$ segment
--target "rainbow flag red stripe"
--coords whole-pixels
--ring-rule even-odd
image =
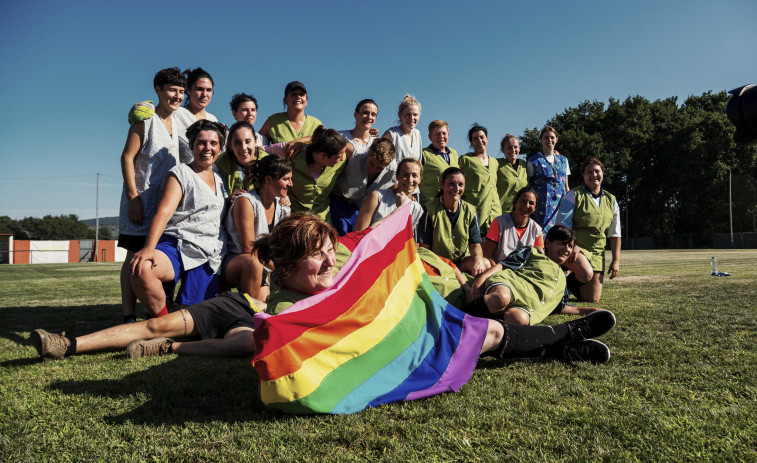
[[[424,271],[413,239],[408,206],[380,224],[358,243],[346,264],[339,270],[333,288],[300,301],[278,315],[256,314],[256,354],[252,362],[260,378],[260,395],[265,405],[290,413],[354,413],[369,407],[401,400],[412,400],[458,389],[469,379],[475,367],[489,321],[469,316],[449,305],[434,289]]]

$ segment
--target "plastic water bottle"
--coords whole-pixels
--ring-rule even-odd
[[[711,259],[711,275],[716,276],[718,275],[717,259],[713,256]]]

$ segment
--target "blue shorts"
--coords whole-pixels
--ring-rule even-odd
[[[360,207],[353,204],[344,198],[335,194],[330,194],[330,212],[331,222],[338,232],[339,236],[343,236],[352,231],[359,212]]]
[[[201,266],[188,270],[184,269],[178,247],[178,240],[172,236],[162,235],[156,248],[165,254],[171,262],[174,272],[174,281],[164,283],[164,290],[167,295],[173,294],[176,283],[181,280],[181,285],[175,302],[183,305],[192,305],[217,296],[219,287],[219,278],[207,262]]]

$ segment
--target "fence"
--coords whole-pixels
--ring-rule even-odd
[[[93,253],[93,240],[15,240],[11,237],[6,239],[4,235],[0,239],[0,263],[24,264],[51,263],[70,263],[95,261],[100,262],[120,262],[124,260],[126,252],[121,248],[116,247],[116,240],[98,240],[97,253]]]

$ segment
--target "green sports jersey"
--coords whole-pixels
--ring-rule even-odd
[[[515,167],[503,158],[498,159],[499,166],[497,174],[497,188],[500,198],[502,213],[507,213],[513,210],[515,196],[518,191],[528,185],[528,179],[526,166],[527,162],[518,158]]]
[[[591,253],[590,261],[594,271],[605,271],[605,259],[606,235],[612,221],[616,198],[605,190],[599,206],[594,202],[584,185],[574,188],[575,202],[573,217],[573,229],[576,235],[576,244]]]
[[[502,214],[502,210],[497,185],[499,163],[494,158],[488,157],[488,167],[484,165],[473,153],[469,153],[459,159],[459,164],[465,175],[465,189],[462,199],[476,207],[477,214],[482,237],[486,235],[493,220]]]
[[[449,147],[450,151],[449,155],[450,159],[449,165],[443,157],[434,153],[430,147],[426,147],[422,151],[423,175],[419,186],[420,198],[420,203],[424,204],[433,199],[439,190],[439,185],[442,174],[448,167],[459,167],[458,156],[457,152]]]

